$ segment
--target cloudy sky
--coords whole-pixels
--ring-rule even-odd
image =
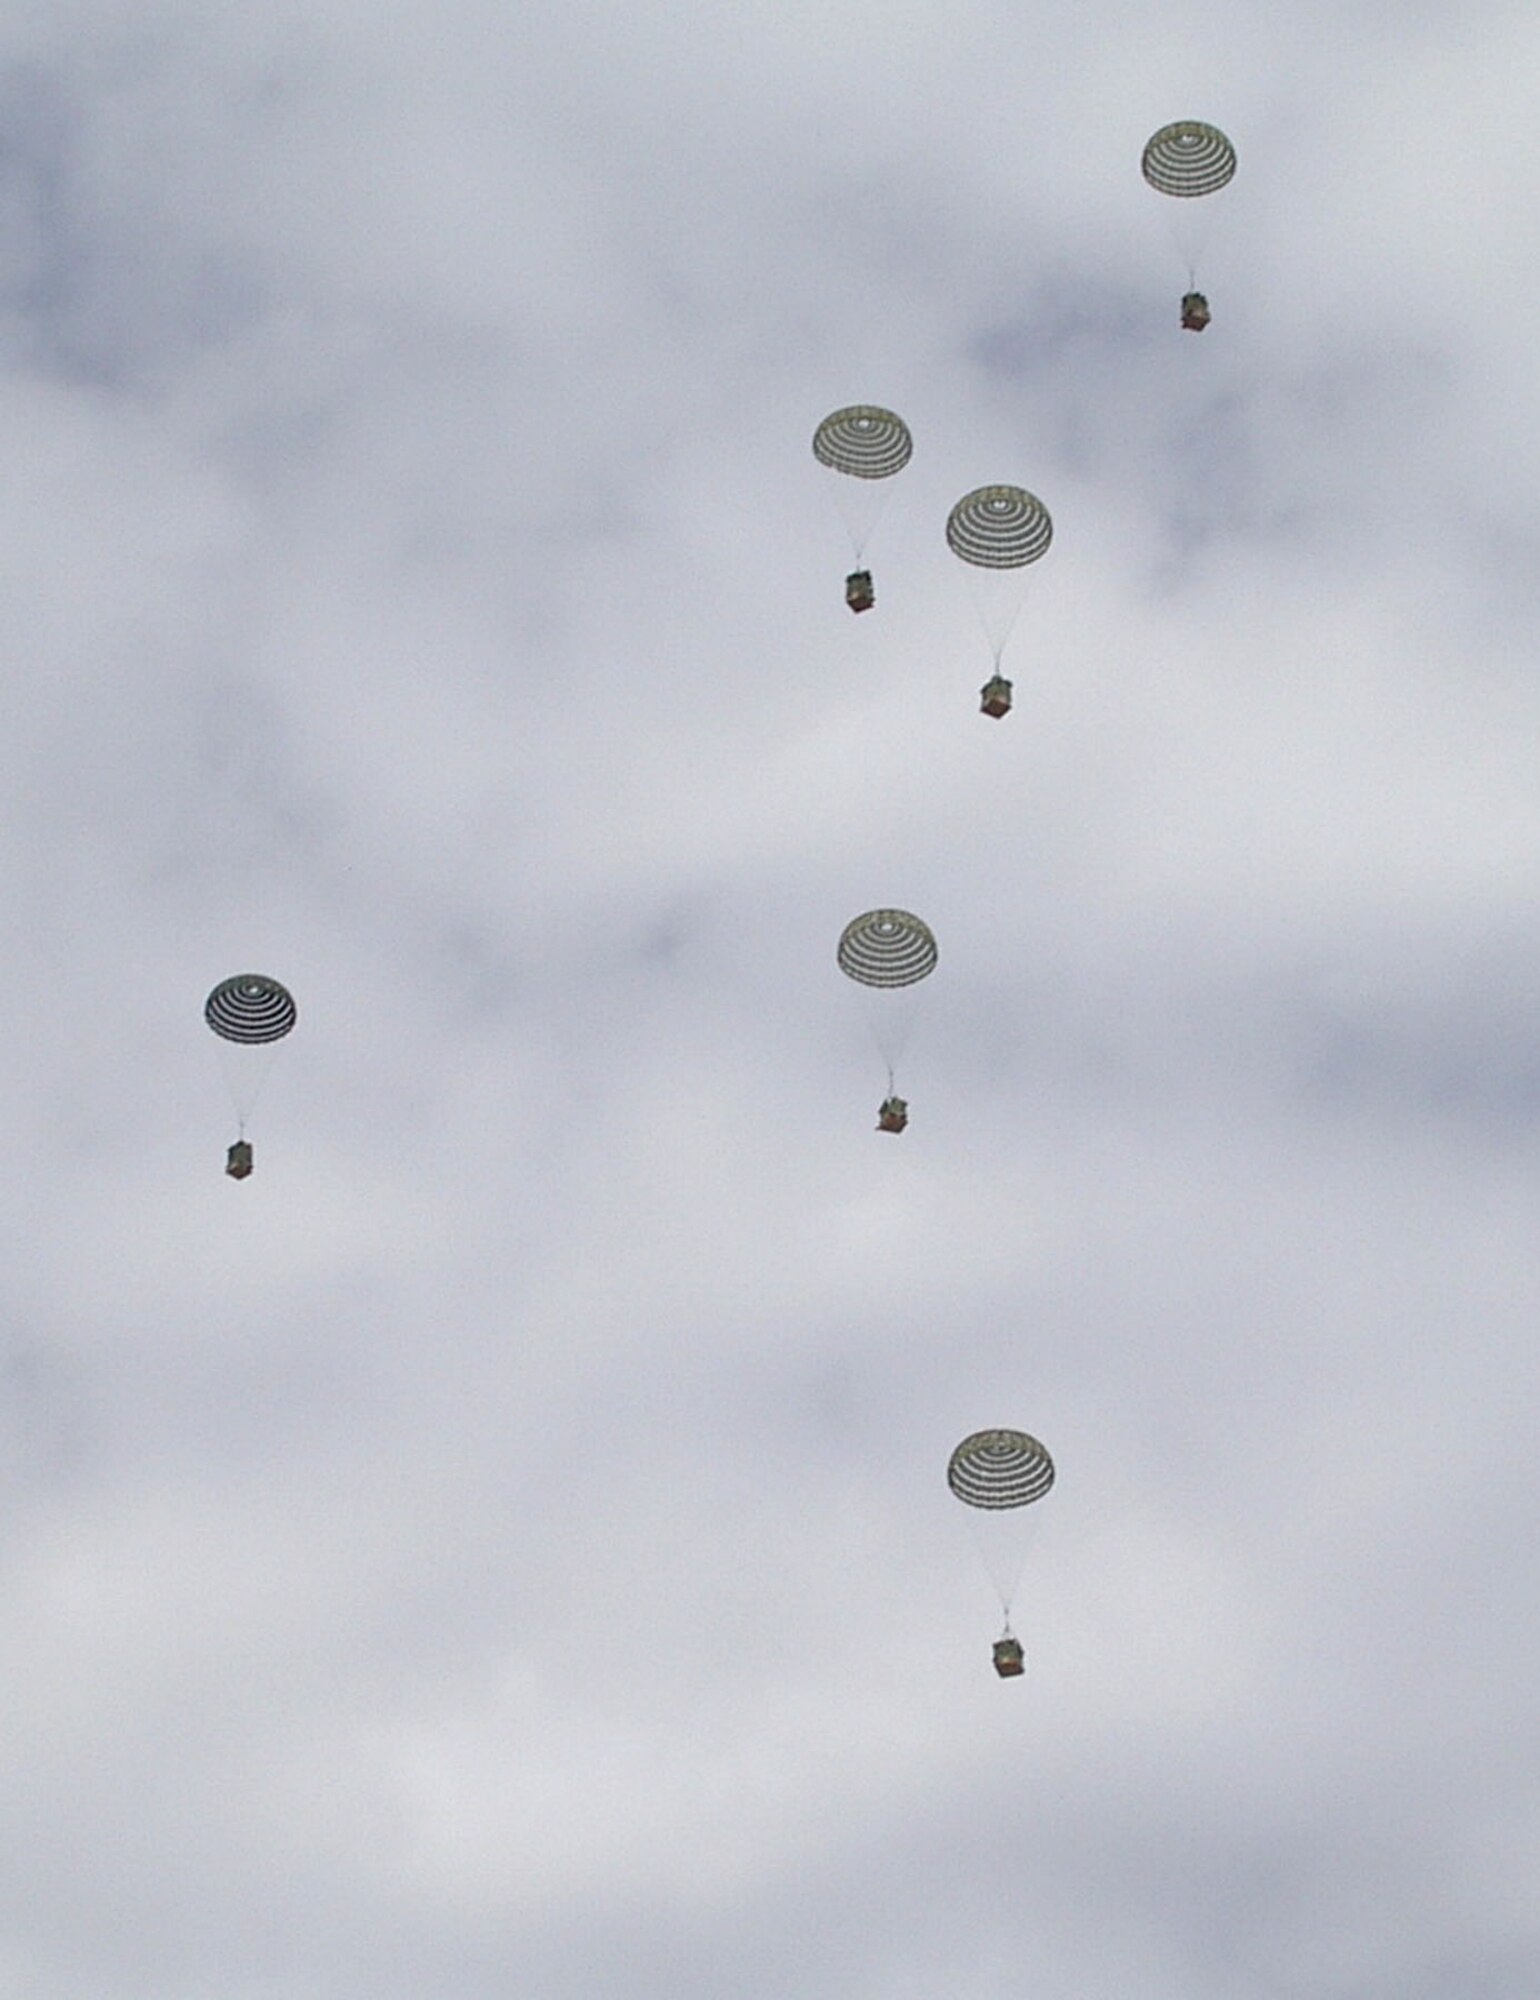
[[[1535,13],[1517,2],[770,0],[440,0],[215,8],[178,0],[15,0],[0,23],[0,418],[5,1179],[0,1362],[0,1988],[6,2000],[920,2000],[1525,2000],[1540,1989],[1540,1608],[1535,1594],[1540,735]],[[990,1672],[1000,1609],[943,1475],[954,1442],[990,1424],[1034,1431],[1058,1462],[1015,1610],[1028,1676]],[[1016,712],[977,714],[990,654],[941,524],[960,493],[1001,480],[1041,493],[1056,523],[1006,654]],[[833,946],[848,917],[880,903],[919,911],[941,943],[899,1068],[910,1131],[875,1134],[885,1067]],[[877,610],[844,609],[850,547],[809,439],[827,410],[860,401],[901,410],[917,443],[870,547]],[[201,1004],[217,979],[254,969],[286,981],[301,1011],[253,1117],[254,1177],[221,1172],[236,1118]],[[1224,126],[1241,169],[1198,233],[1212,329],[1182,334],[1183,224],[1137,172],[1149,132],[1185,116]]]

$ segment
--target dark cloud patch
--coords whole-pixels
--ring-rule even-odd
[[[261,262],[236,242],[188,242],[159,212],[165,191],[144,187],[142,205],[134,205],[131,186],[112,180],[112,148],[103,145],[102,122],[110,116],[88,76],[19,65],[0,77],[0,118],[8,135],[0,155],[0,199],[9,215],[12,309],[31,365],[81,385],[141,397],[201,354],[227,346],[258,322],[268,296]]]

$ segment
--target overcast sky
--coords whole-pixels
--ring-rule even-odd
[[[949,2000],[1530,2000],[1540,1990],[1537,1507],[1540,435],[1537,17],[1517,0],[1011,5],[1005,0],[271,2],[15,0],[0,19],[0,862],[7,1153],[0,1321],[0,1995],[5,2000]],[[991,1673],[1000,1609],[944,1476],[957,1439],[994,1424],[1037,1434],[1057,1461],[1015,1611],[1027,1677]],[[1005,655],[1015,713],[977,713],[991,655],[942,525],[955,498],[994,481],[1040,493],[1056,525]],[[887,903],[919,912],[940,942],[898,1070],[911,1128],[876,1134],[885,1065],[833,948],[851,915]],[[877,609],[845,610],[850,544],[809,441],[823,414],[862,401],[900,410],[916,442],[870,546]],[[284,980],[300,1008],[252,1120],[253,1178],[222,1173],[236,1121],[203,998],[243,970]],[[1144,139],[1179,117],[1222,125],[1240,172],[1201,218],[1142,184]],[[1190,227],[1213,326],[1178,329]]]

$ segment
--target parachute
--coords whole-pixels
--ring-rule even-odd
[[[877,987],[908,986],[929,975],[939,962],[936,942],[928,926],[907,911],[886,908],[869,911],[846,924],[838,945],[838,962],[847,975],[862,984]]]
[[[237,1180],[247,1178],[253,1167],[252,1149],[245,1137],[246,1124],[270,1067],[272,1046],[288,1035],[297,1023],[297,1009],[291,994],[281,983],[261,974],[243,974],[221,981],[209,994],[204,1007],[205,1022],[228,1048],[225,1069],[239,1123],[239,1136],[228,1150],[226,1172]]]
[[[939,960],[935,938],[926,923],[905,910],[879,907],[851,920],[841,934],[837,950],[838,965],[850,979],[865,987],[885,991],[909,987],[930,976]],[[901,1133],[907,1125],[907,1101],[895,1095],[895,1065],[903,1037],[896,1032],[900,1024],[890,1017],[871,1021],[873,1035],[886,1062],[889,1092],[879,1109],[879,1131]]]
[[[905,422],[893,412],[874,406],[858,405],[833,412],[820,423],[814,435],[813,449],[820,462],[841,474],[869,480],[889,477],[906,467],[912,455],[912,437]]]
[[[885,489],[872,487],[871,482],[885,481],[906,467],[914,449],[908,426],[897,414],[877,406],[857,405],[834,411],[819,424],[813,436],[813,453],[820,463],[842,476],[841,510],[858,565],[846,578],[846,603],[854,613],[872,608],[875,598],[870,571],[861,566],[865,546],[877,524],[886,496]],[[843,487],[843,479],[863,482],[858,488]]]
[[[1226,187],[1235,176],[1237,161],[1234,147],[1222,130],[1199,121],[1186,120],[1164,126],[1149,138],[1142,156],[1142,174],[1149,186],[1161,194],[1186,200],[1211,195]],[[1189,289],[1182,299],[1181,324],[1185,330],[1202,331],[1210,323],[1211,315],[1206,297],[1196,289],[1196,249],[1190,241],[1183,251],[1189,274]]]
[[[1012,684],[1001,672],[1001,659],[1025,594],[1016,573],[1040,559],[1051,543],[1053,530],[1049,511],[1036,496],[1017,486],[994,485],[977,488],[955,503],[946,523],[946,539],[953,552],[969,566],[975,605],[993,654],[995,672],[981,691],[981,711],[997,719],[1010,711]]]
[[[1018,1676],[1024,1672],[1024,1651],[1011,1629],[1010,1607],[1026,1551],[1025,1525],[1019,1512],[1042,1498],[1054,1484],[1055,1469],[1049,1452],[1037,1439],[1021,1431],[999,1428],[972,1433],[955,1447],[948,1462],[947,1479],[953,1494],[973,1511],[969,1520],[1000,1523],[988,1533],[976,1532],[975,1541],[1001,1599],[1005,1622],[1001,1638],[993,1644],[994,1667],[1001,1678]]]
[[[1011,1509],[1036,1502],[1052,1488],[1056,1472],[1047,1449],[1031,1435],[1010,1429],[991,1429],[970,1434],[954,1450],[948,1463],[948,1483],[955,1495],[967,1505],[989,1511]]]
[[[965,562],[988,569],[1015,569],[1039,560],[1052,540],[1052,520],[1042,502],[1022,487],[999,485],[978,488],[956,503],[948,519],[946,533],[949,546]]]
[[[210,1028],[224,1040],[242,1044],[265,1044],[284,1038],[297,1023],[297,1010],[291,995],[280,983],[260,975],[246,974],[225,980],[213,989],[205,1003],[205,1018]]]
[[[1143,177],[1157,191],[1174,197],[1191,198],[1218,192],[1233,179],[1237,164],[1234,148],[1225,134],[1216,127],[1197,121],[1179,121],[1161,128],[1147,141],[1142,158]]]

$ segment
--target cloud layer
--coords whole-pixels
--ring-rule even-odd
[[[0,753],[10,1151],[0,1364],[1,1988],[26,2000],[490,2000],[495,1995],[897,2000],[1010,1984],[1055,2000],[1507,2000],[1533,1985],[1536,1180],[1535,478],[1532,23],[1520,8],[1090,6],[1027,22],[1001,6],[267,8],[260,19],[76,0],[0,28],[0,559],[11,691]],[[989,1672],[998,1609],[943,1475],[957,1437],[996,1422],[1042,1435],[1058,1463],[1014,1614],[1031,1660],[1023,1684]],[[958,494],[997,479],[1041,493],[1056,523],[1005,653],[1016,712],[976,714],[991,654],[940,526]],[[848,544],[808,440],[827,409],[867,399],[903,410],[917,445],[871,544],[876,612],[843,609]],[[882,902],[920,911],[942,947],[906,1028],[902,1141],[872,1132],[886,1073],[860,996],[833,964],[843,922]],[[1223,123],[1242,162],[1198,253],[1213,328],[1177,331],[1186,254],[1136,168],[1148,132],[1189,114]],[[200,1007],[216,980],[250,968],[284,980],[301,1012],[253,1117],[253,1179],[219,1172],[235,1123]]]

